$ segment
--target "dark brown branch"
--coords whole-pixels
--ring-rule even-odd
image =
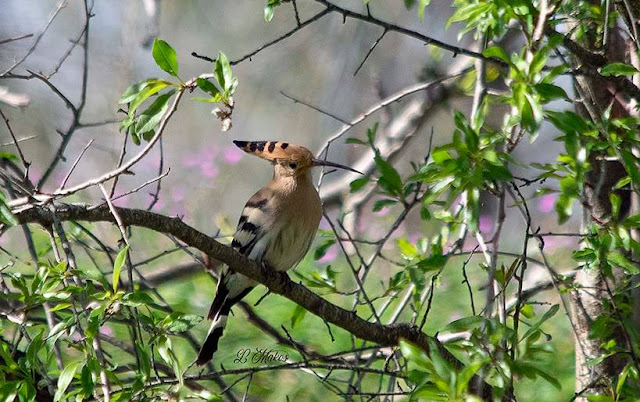
[[[427,45],[432,45],[450,52],[457,56],[459,54],[478,59],[482,59],[493,62],[501,66],[506,67],[507,63],[501,60],[484,56],[482,53],[475,52],[464,48],[448,44],[439,40],[409,29],[390,23],[378,19],[369,14],[361,14],[338,6],[326,0],[317,0],[315,1],[326,6],[327,10],[340,13],[345,18],[349,17],[371,23],[379,26],[383,28],[387,31],[393,31],[422,41]]]
[[[234,66],[248,59],[250,59],[257,54],[262,51],[286,39],[305,27],[318,20],[332,11],[334,11],[327,8],[301,23],[298,23],[296,27],[275,39],[264,44],[247,54],[237,59],[230,61],[230,65]],[[213,58],[192,52],[191,55],[209,62],[216,62]]]

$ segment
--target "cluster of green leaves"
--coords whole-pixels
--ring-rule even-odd
[[[397,245],[405,264],[405,268],[394,275],[389,279],[389,284],[385,294],[400,291],[407,282],[414,284],[412,295],[413,302],[417,308],[421,307],[420,300],[420,296],[425,290],[429,276],[438,275],[445,267],[448,257],[443,251],[443,238],[440,234],[431,243],[428,238],[423,238],[418,241],[417,245],[414,245],[404,238],[397,239]]]
[[[127,130],[135,144],[139,145],[141,139],[148,141],[155,136],[155,131],[165,116],[170,106],[170,101],[177,91],[184,91],[187,85],[178,76],[179,66],[176,52],[168,43],[160,39],[156,39],[153,44],[152,53],[156,65],[171,76],[177,78],[179,82],[174,82],[157,78],[149,78],[134,84],[125,90],[120,99],[119,104],[128,106],[127,115],[120,125],[120,131]],[[201,77],[196,79],[196,83],[199,88],[212,97],[206,98],[194,98],[194,100],[217,103],[221,103],[226,106],[232,103],[231,98],[237,86],[237,78],[233,77],[228,59],[221,51],[216,61],[213,73],[213,82],[208,78]],[[148,107],[139,113],[139,109],[146,103]]]
[[[640,119],[634,117],[616,118],[610,118],[610,108],[604,113],[602,121],[596,124],[572,112],[545,111],[545,117],[563,134],[556,139],[564,142],[565,151],[558,156],[557,163],[545,164],[534,164],[533,166],[544,171],[539,175],[540,179],[554,178],[558,180],[560,185],[560,193],[556,203],[556,210],[560,224],[564,223],[571,215],[574,201],[579,200],[583,205],[588,205],[585,194],[585,182],[587,173],[592,169],[591,163],[592,155],[601,160],[606,158],[618,160],[622,163],[628,175],[616,183],[610,196],[614,221],[618,220],[621,198],[615,191],[626,191],[630,188],[636,190],[640,187],[640,175],[638,171],[639,158],[629,151],[640,144],[634,133],[640,128]],[[547,189],[542,192],[552,191]]]
[[[499,134],[483,128],[484,118],[476,118],[474,124],[470,125],[467,119],[461,113],[456,111],[454,116],[455,128],[452,142],[435,148],[432,152],[430,160],[422,166],[410,179],[414,182],[425,183],[428,187],[422,202],[426,205],[442,205],[444,209],[439,216],[446,220],[451,221],[452,217],[447,211],[458,197],[464,194],[466,198],[463,208],[464,219],[470,230],[477,231],[479,219],[479,202],[480,190],[494,190],[497,182],[508,181],[514,179],[508,168],[509,156],[497,147],[503,140]],[[444,202],[437,200],[446,193],[446,198]]]
[[[374,212],[380,211],[382,208],[400,203],[406,206],[408,202],[408,197],[417,190],[416,183],[408,182],[403,181],[401,176],[389,160],[384,158],[375,144],[376,135],[380,124],[376,123],[373,127],[367,129],[366,134],[367,140],[365,141],[355,138],[348,138],[345,143],[368,146],[373,152],[377,175],[375,182],[379,190],[379,194],[385,197],[375,202],[373,209]],[[353,180],[350,184],[350,189],[351,193],[355,193],[364,189],[372,180],[370,177],[364,177]],[[416,168],[415,164],[412,165]]]
[[[555,304],[533,323],[528,323],[528,330],[517,339],[514,329],[496,320],[480,316],[472,316],[459,319],[443,327],[439,332],[469,332],[469,337],[446,345],[449,349],[464,353],[466,360],[460,369],[443,357],[439,349],[440,345],[432,340],[429,354],[407,342],[401,342],[400,348],[403,355],[411,364],[409,371],[410,382],[414,385],[413,398],[429,400],[479,400],[468,392],[471,380],[477,373],[482,372],[482,378],[492,386],[495,399],[504,395],[510,385],[510,379],[514,376],[532,378],[541,377],[559,389],[559,381],[541,368],[540,364],[548,354],[553,352],[548,342],[537,342],[545,333],[539,328],[558,312],[559,306]],[[522,311],[527,312],[526,318],[535,319],[535,313],[529,304]],[[509,353],[514,344],[514,356]]]
[[[483,54],[488,57],[492,57],[504,61],[509,67],[509,73],[506,82],[511,90],[499,100],[512,106],[512,111],[509,115],[503,128],[505,133],[517,126],[527,131],[531,137],[531,141],[535,140],[540,125],[544,117],[542,107],[552,101],[560,99],[568,99],[566,92],[560,87],[553,83],[556,78],[567,71],[567,67],[562,64],[547,71],[544,69],[547,65],[549,52],[558,46],[562,38],[558,34],[550,39],[548,43],[537,51],[531,57],[527,56],[528,50],[524,49],[520,54],[514,53],[509,57],[501,47],[493,46],[485,50]]]
[[[203,91],[212,96],[209,98],[195,98],[192,100],[214,103],[222,103],[226,106],[232,105],[232,97],[238,84],[237,77],[233,77],[231,67],[228,59],[224,53],[220,52],[219,53],[214,65],[213,76],[214,82],[206,78],[199,77],[196,81],[198,87]]]
[[[139,291],[128,292],[119,288],[120,276],[126,261],[127,247],[120,251],[114,261],[111,284],[103,274],[79,268],[73,271],[65,262],[55,265],[41,263],[36,274],[30,279],[18,273],[5,273],[16,292],[7,296],[24,304],[26,312],[38,308],[47,301],[54,306],[49,311],[56,316],[58,323],[49,330],[46,324],[40,324],[29,330],[36,333],[23,356],[15,358],[5,343],[0,342],[0,384],[0,400],[10,400],[18,394],[20,400],[32,400],[37,388],[46,387],[47,381],[36,374],[44,371],[55,375],[57,371],[48,369],[53,364],[54,344],[64,345],[63,350],[72,350],[71,358],[57,377],[55,401],[71,398],[82,400],[93,398],[94,391],[100,382],[100,373],[104,369],[112,385],[118,385],[127,391],[113,393],[112,400],[121,401],[143,396],[154,389],[147,385],[152,376],[151,369],[155,350],[168,366],[173,368],[175,376],[182,382],[183,368],[180,364],[171,342],[171,337],[186,331],[201,321],[202,317],[175,312],[168,314],[146,293]],[[111,322],[127,322],[131,320],[138,320],[144,337],[136,339],[135,346],[139,364],[133,383],[128,387],[114,374],[118,364],[112,361],[107,367],[101,365],[92,343],[101,329]],[[82,281],[83,286],[77,286],[76,280]]]
[[[474,37],[477,40],[482,33],[490,38],[501,38],[506,32],[509,24],[512,20],[517,19],[523,24],[529,27],[530,32],[533,28],[535,10],[531,1],[523,0],[455,0],[454,3],[456,10],[447,23],[447,27],[456,22],[464,23],[464,28],[460,30],[459,37],[461,37],[467,33],[475,30]]]

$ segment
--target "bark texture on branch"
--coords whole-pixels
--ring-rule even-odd
[[[586,395],[602,392],[620,372],[626,362],[623,355],[612,356],[596,364],[589,364],[589,361],[599,358],[607,352],[601,346],[604,340],[590,337],[590,330],[593,322],[599,317],[612,314],[609,307],[610,291],[615,292],[615,284],[605,278],[600,269],[581,269],[576,273],[575,282],[578,286],[571,294],[571,308],[575,326],[574,330],[575,348],[575,388],[578,401],[586,401]],[[576,90],[584,102],[576,108],[579,113],[595,122],[601,121],[606,109],[611,108],[610,115],[612,119],[631,115],[626,103],[638,90],[629,79],[613,80],[595,75],[576,76]],[[584,224],[607,225],[611,218],[612,210],[610,198],[616,184],[627,175],[623,164],[616,160],[610,160],[605,153],[593,152],[589,158],[590,170],[585,176]],[[598,48],[599,39],[592,36],[584,49],[588,52],[601,52],[602,64],[614,62],[629,63],[632,50],[624,31],[619,27],[614,27],[609,32],[604,49]],[[620,216],[628,214],[631,201],[631,191],[615,191],[622,198]],[[572,51],[575,63],[580,66],[593,65],[593,60],[581,53]],[[616,328],[613,337],[619,346],[627,348],[631,346],[625,342],[622,328]],[[627,91],[629,85],[634,86],[634,91]]]

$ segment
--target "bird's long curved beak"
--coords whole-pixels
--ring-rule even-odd
[[[361,175],[365,175],[363,173],[350,167],[336,163],[328,161],[313,158],[313,166],[325,166],[337,168],[350,171]]]

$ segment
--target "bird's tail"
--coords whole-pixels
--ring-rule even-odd
[[[247,286],[241,278],[237,277],[237,274],[233,273],[228,276],[224,275],[219,282],[214,300],[213,301],[208,315],[208,319],[213,320],[211,327],[197,357],[196,364],[203,365],[211,360],[218,347],[218,342],[223,334],[231,307],[239,301],[253,289],[253,286]]]
[[[219,340],[222,336],[227,321],[228,315],[221,315],[213,322],[210,328],[205,341],[200,350],[195,363],[200,366],[205,364],[211,360],[218,347]]]

